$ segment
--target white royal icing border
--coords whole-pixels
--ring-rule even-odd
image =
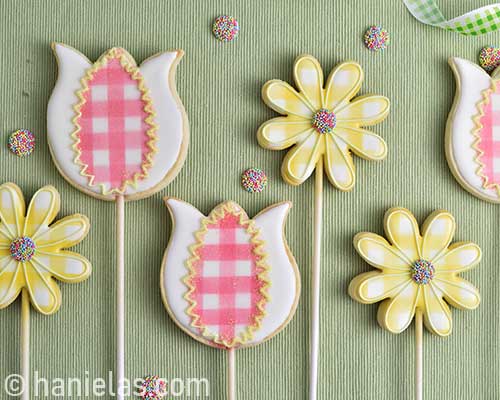
[[[260,232],[268,257],[266,261],[270,268],[268,275],[269,282],[268,293],[270,298],[265,308],[266,314],[262,320],[260,329],[255,332],[253,339],[246,343],[243,347],[255,345],[267,340],[283,328],[291,319],[295,311],[300,293],[300,276],[294,259],[286,245],[283,232],[285,220],[290,207],[290,203],[280,203],[267,208],[253,219]],[[189,305],[184,296],[188,287],[181,281],[188,273],[186,262],[190,256],[189,248],[195,241],[194,233],[201,228],[201,219],[206,217],[193,206],[187,203],[170,197],[166,202],[172,216],[174,225],[167,250],[166,250],[162,265],[161,287],[163,300],[168,311],[179,326],[196,339],[208,345],[220,347],[202,337],[198,329],[191,327],[191,319],[186,312]]]
[[[128,186],[125,193],[126,199],[138,199],[148,196],[161,189],[175,177],[185,159],[188,139],[187,119],[175,89],[174,82],[175,67],[182,56],[182,50],[157,54],[144,61],[139,68],[149,92],[156,115],[154,120],[159,127],[156,133],[158,140],[154,143],[158,151],[153,157],[153,165],[148,171],[148,176],[139,181],[136,188]],[[56,43],[53,47],[58,63],[58,78],[48,104],[47,116],[49,145],[56,165],[64,177],[81,190],[104,200],[114,200],[115,195],[103,195],[99,186],[89,186],[87,177],[81,175],[81,167],[74,162],[75,152],[72,147],[75,142],[71,136],[75,128],[72,120],[75,115],[74,106],[78,101],[76,93],[81,87],[81,80],[86,70],[93,65],[83,54],[68,46]]]
[[[476,139],[473,133],[475,128],[474,118],[479,114],[478,105],[483,98],[483,92],[491,87],[491,78],[485,71],[475,64],[467,60],[455,57],[448,60],[455,74],[457,86],[455,101],[447,122],[446,141],[446,149],[449,166],[457,180],[470,192],[476,196],[492,202],[500,202],[500,198],[496,189],[485,189],[483,180],[477,173],[479,166],[476,160],[477,152],[473,146]]]

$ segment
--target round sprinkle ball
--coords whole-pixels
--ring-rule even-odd
[[[263,191],[267,184],[268,180],[267,176],[266,176],[265,172],[260,169],[256,168],[250,168],[246,170],[242,173],[241,181],[242,185],[245,190],[250,193],[259,193]]]
[[[382,27],[378,26],[372,26],[364,33],[364,41],[366,46],[369,50],[377,52],[386,49],[390,41],[390,37],[388,31]]]
[[[228,42],[232,41],[236,38],[238,34],[240,29],[238,21],[234,18],[230,16],[224,15],[218,17],[215,19],[212,27],[212,31],[215,37],[220,41],[224,42]]]
[[[8,142],[8,146],[11,152],[20,157],[28,156],[34,151],[35,145],[35,138],[33,134],[29,130],[25,129],[19,129],[11,134]]]
[[[479,63],[487,72],[491,72],[495,70],[500,64],[500,48],[490,47],[485,47],[480,50],[479,56]]]
[[[10,245],[10,251],[11,255],[15,260],[19,262],[23,262],[30,261],[34,254],[36,249],[36,246],[33,240],[30,237],[24,236],[23,237],[19,237],[13,240]]]
[[[332,132],[336,125],[336,117],[334,113],[326,109],[321,108],[316,113],[313,117],[312,124],[316,131],[323,134]]]
[[[411,269],[412,271],[412,278],[417,284],[422,285],[428,284],[434,277],[435,269],[434,267],[429,261],[420,259],[414,262]]]
[[[141,398],[145,400],[154,400],[161,399],[165,397],[167,393],[167,386],[166,381],[162,379],[155,375],[156,376],[149,376],[144,379],[138,393]]]

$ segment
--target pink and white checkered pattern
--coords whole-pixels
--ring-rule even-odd
[[[240,224],[238,216],[228,213],[213,225],[208,225],[203,245],[195,251],[200,259],[194,266],[195,273],[191,279],[191,283],[194,288],[190,298],[196,302],[192,315],[198,318],[197,324],[205,334],[216,342],[232,343],[250,327],[255,325],[258,317],[264,313],[256,306],[265,298],[260,291],[267,283],[258,276],[263,270],[257,265],[258,257],[254,251],[255,245],[251,243],[251,237],[244,226]]]
[[[483,106],[483,111],[484,115],[480,120],[482,128],[479,132],[480,139],[477,146],[483,153],[479,159],[484,165],[482,173],[486,178],[488,185],[500,185],[500,82],[496,84],[495,90],[491,95],[488,103]]]
[[[152,127],[144,120],[149,116],[145,109],[146,103],[143,99],[137,83],[123,67],[118,58],[111,58],[104,66],[93,73],[91,78],[88,82],[89,90],[85,91],[83,95],[85,102],[80,108],[81,116],[77,121],[81,128],[79,135],[80,142],[78,146],[81,153],[80,161],[87,166],[86,174],[94,176],[93,183],[103,185],[106,191],[119,190],[124,190],[126,181],[133,179],[135,174],[143,174],[142,167],[147,155],[151,150],[148,146],[149,137],[146,132]]]

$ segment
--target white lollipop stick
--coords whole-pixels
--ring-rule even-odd
[[[315,194],[314,217],[314,243],[312,273],[312,305],[311,316],[310,339],[310,381],[309,400],[315,400],[317,397],[318,367],[319,351],[320,325],[320,286],[321,264],[322,221],[323,187],[323,161],[321,160],[316,164],[315,181]]]
[[[125,300],[125,277],[124,254],[124,197],[120,195],[116,197],[116,247],[117,251],[116,274],[116,282],[117,286],[116,299],[116,336],[117,345],[116,363],[117,385],[117,400],[123,400],[123,388],[125,376]]]
[[[22,289],[21,322],[21,375],[23,379],[23,385],[22,400],[30,400],[30,327],[30,307],[29,294],[26,288]]]
[[[415,335],[416,333],[415,349],[416,353],[415,354],[416,367],[415,374],[415,400],[423,400],[423,328],[422,311],[417,308],[415,318]]]

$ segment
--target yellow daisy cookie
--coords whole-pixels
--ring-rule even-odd
[[[299,92],[287,83],[279,80],[267,81],[262,90],[263,99],[270,108],[285,116],[272,119],[261,125],[257,134],[258,142],[262,147],[273,150],[280,150],[293,146],[286,156],[282,165],[282,175],[286,182],[293,185],[300,185],[311,175],[318,162],[322,160],[328,178],[333,185],[343,191],[351,190],[355,183],[355,170],[351,153],[370,160],[380,160],[385,158],[388,149],[384,140],[372,132],[363,128],[379,123],[388,115],[390,104],[386,96],[366,95],[353,99],[360,89],[363,79],[363,71],[360,65],[352,61],[344,62],[332,70],[325,84],[322,70],[318,61],[310,55],[302,55],[297,58],[294,65],[294,78]]]
[[[63,249],[77,245],[87,234],[90,226],[87,217],[77,214],[66,217],[49,227],[59,211],[60,205],[60,195],[53,186],[46,186],[38,190],[34,195],[27,209],[21,190],[14,183],[4,183],[0,189],[0,309],[7,307],[15,300],[22,290],[27,290],[33,307],[42,314],[50,315],[56,312],[62,303],[60,290],[54,278],[64,282],[79,282],[87,278],[91,272],[90,262],[80,255]]]
[[[452,215],[446,211],[439,210],[431,214],[424,223],[421,234],[414,216],[405,208],[392,208],[386,212],[384,225],[388,241],[378,235],[371,233],[360,233],[354,237],[354,246],[363,259],[378,270],[361,274],[352,280],[349,287],[349,293],[352,298],[364,304],[369,304],[383,301],[378,310],[378,321],[381,326],[393,333],[400,333],[410,325],[417,309],[422,312],[427,329],[440,336],[448,336],[452,330],[452,319],[448,304],[461,309],[475,309],[480,303],[479,291],[469,282],[458,276],[478,264],[481,258],[481,250],[476,244],[469,242],[461,242],[450,245],[455,231],[455,221]]]

